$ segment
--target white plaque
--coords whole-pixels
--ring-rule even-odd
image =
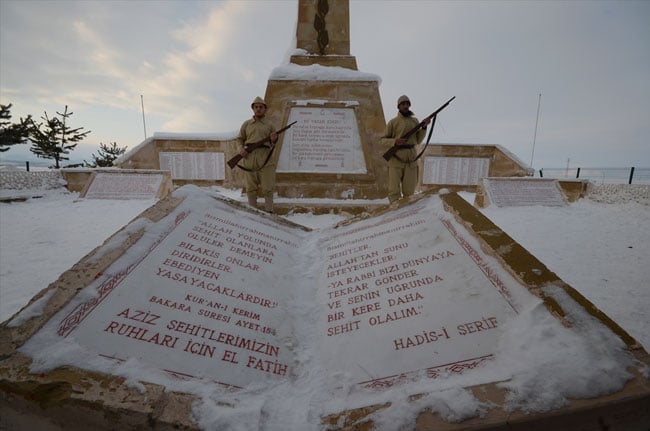
[[[320,358],[329,373],[368,387],[385,387],[421,375],[435,378],[443,374],[461,373],[493,358],[503,324],[520,312],[523,303],[534,298],[528,295],[520,296],[523,287],[505,271],[496,260],[483,252],[479,243],[442,210],[439,200],[436,206],[417,205],[342,229],[321,240],[321,247],[326,252],[319,291],[319,302],[325,305],[319,328],[321,340]]]
[[[121,361],[136,357],[172,374],[183,377],[207,377],[227,386],[242,387],[253,382],[288,377],[293,357],[281,339],[289,333],[283,307],[289,293],[286,287],[269,284],[269,280],[283,278],[290,286],[295,282],[287,273],[290,269],[284,263],[297,260],[298,234],[281,226],[271,226],[260,217],[236,212],[220,201],[207,208],[186,202],[163,222],[149,245],[142,246],[114,266],[107,278],[96,287],[97,295],[73,307],[58,324],[57,335],[70,338],[101,356]]]
[[[223,152],[159,152],[160,169],[171,171],[172,179],[225,180],[225,170],[224,165],[225,161]]]
[[[490,201],[499,207],[514,206],[530,206],[534,205],[551,206],[564,206],[568,204],[555,179],[531,179],[491,178],[489,179],[483,179],[484,188]]]
[[[439,184],[462,185],[474,185],[478,184],[478,180],[488,176],[490,158],[452,157],[425,157],[423,177],[423,184]]]
[[[94,177],[83,197],[91,199],[154,199],[161,185],[163,178],[163,174],[113,173],[106,173],[98,172]]]
[[[299,106],[291,108],[288,123],[298,122],[284,133],[282,147],[277,166],[277,172],[296,173],[302,172],[315,173],[336,173],[359,174],[367,173],[365,161],[361,144],[355,110],[351,108],[308,107]]]

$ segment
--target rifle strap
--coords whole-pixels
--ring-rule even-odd
[[[236,166],[245,171],[250,172],[257,172],[263,169],[269,161],[272,155],[275,145],[274,145],[270,147],[270,150],[266,158],[266,159],[261,167],[257,169],[249,169],[242,166],[238,164]]]
[[[417,156],[414,161],[417,161],[424,153],[429,143],[435,124],[437,117],[437,115],[435,115],[432,120],[431,125],[427,139],[424,147],[420,153]]]

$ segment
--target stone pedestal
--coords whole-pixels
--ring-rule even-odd
[[[269,110],[268,116],[279,127],[289,122],[291,116],[299,116],[301,120],[282,136],[274,155],[277,161],[293,160],[297,157],[305,157],[312,166],[321,165],[322,169],[317,168],[310,173],[296,167],[298,163],[280,163],[276,177],[278,196],[294,198],[379,199],[386,197],[387,163],[381,157],[382,153],[379,142],[385,123],[377,80],[359,81],[333,81],[290,79],[269,79],[265,97]],[[302,140],[297,144],[301,134],[316,132],[326,138],[337,132],[336,124],[318,123],[318,119],[305,118],[311,111],[329,116],[335,112],[346,116],[344,136],[338,136],[320,145],[312,139]],[[353,169],[342,166],[348,164],[351,154],[361,154]],[[296,145],[289,146],[289,141]]]
[[[279,163],[277,174],[277,190],[280,197],[330,198],[337,199],[383,199],[386,195],[387,163],[380,157],[383,152],[378,143],[386,125],[379,90],[379,77],[357,71],[356,58],[350,55],[349,24],[349,0],[299,1],[296,41],[296,54],[291,57],[291,64],[275,69],[268,82],[265,97],[268,107],[267,115],[278,128],[292,121],[299,121],[280,140],[274,156]]]

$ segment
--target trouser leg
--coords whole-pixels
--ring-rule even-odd
[[[418,168],[417,162],[410,164],[405,168],[403,177],[402,188],[402,192],[405,198],[413,195],[415,191],[418,180],[419,166]]]
[[[273,212],[274,205],[273,202],[273,197],[275,189],[275,165],[265,166],[260,172],[260,183],[261,188],[265,201],[265,210],[269,212]]]
[[[257,192],[253,193],[255,194],[249,193],[247,193],[248,202],[249,206],[254,207],[252,208],[257,208]]]
[[[403,168],[398,166],[389,166],[388,185],[388,198],[391,203],[401,198],[401,180],[403,173]]]
[[[248,204],[252,207],[257,208],[258,184],[257,174],[254,172],[246,172],[245,176],[247,199],[248,197]]]

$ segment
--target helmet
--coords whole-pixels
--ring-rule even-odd
[[[267,106],[265,102],[262,98],[258,96],[258,97],[255,98],[251,104],[251,108],[253,108],[253,105],[256,104],[262,104],[266,107]]]
[[[411,103],[409,99],[406,95],[403,95],[399,97],[397,101],[397,105],[399,108],[399,105],[403,102],[408,102],[408,103],[410,107]]]

